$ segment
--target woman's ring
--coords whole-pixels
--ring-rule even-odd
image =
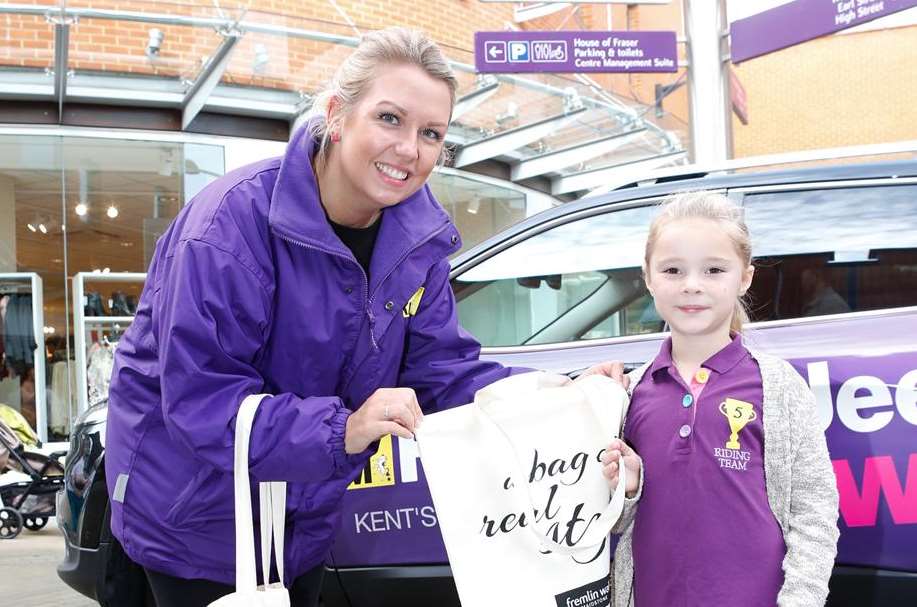
[[[387,421],[390,419],[389,412],[389,406],[387,403],[384,407],[384,420]]]

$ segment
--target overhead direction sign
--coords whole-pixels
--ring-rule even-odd
[[[861,24],[917,5],[917,0],[796,0],[733,22],[730,27],[731,59],[734,64],[819,37],[856,26]]]
[[[677,55],[676,34],[672,31],[499,31],[499,32],[475,32],[475,63],[478,72],[501,73],[543,72],[566,73],[589,72],[677,72]]]

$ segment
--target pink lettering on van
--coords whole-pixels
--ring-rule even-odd
[[[848,460],[832,460],[840,497],[840,512],[847,527],[876,526],[880,493],[884,493],[894,524],[917,524],[917,452],[909,456],[904,490],[897,475],[893,458],[889,456],[866,457],[864,465],[862,492],[859,492]]]

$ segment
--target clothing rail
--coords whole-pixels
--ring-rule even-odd
[[[43,291],[43,285],[41,277],[35,272],[19,272],[17,273],[0,273],[0,285],[8,284],[19,285],[27,281],[32,300],[32,325],[36,347],[33,354],[34,374],[34,386],[37,434],[42,442],[47,442],[47,402],[45,381],[46,377],[46,364],[44,330]],[[4,294],[1,285],[0,294]],[[27,291],[19,291],[20,295]]]
[[[84,308],[87,302],[85,284],[106,283],[119,283],[138,282],[142,284],[146,278],[146,273],[113,273],[81,272],[73,276],[73,306],[75,342],[75,357],[77,368],[77,395],[78,413],[84,412],[89,406],[88,400],[87,355],[88,351],[87,334],[93,330],[103,333],[117,330],[122,332],[133,322],[133,316],[86,316]]]

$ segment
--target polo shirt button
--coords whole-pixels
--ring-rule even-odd
[[[352,294],[353,290],[353,288],[351,287],[346,287],[344,291],[346,292],[344,293],[348,295]]]
[[[391,301],[387,301],[384,306],[385,310],[387,311],[391,311],[394,307],[394,303]]]
[[[709,380],[710,372],[708,369],[702,368],[696,372],[695,377],[695,381],[700,384],[705,384]]]
[[[455,234],[454,233],[451,237],[451,244],[455,245],[458,241],[458,236]]]
[[[682,406],[686,408],[691,406],[694,400],[692,395],[690,394],[685,394],[682,401]]]
[[[680,426],[679,433],[680,438],[687,438],[691,435],[692,430],[691,426],[687,424]]]

